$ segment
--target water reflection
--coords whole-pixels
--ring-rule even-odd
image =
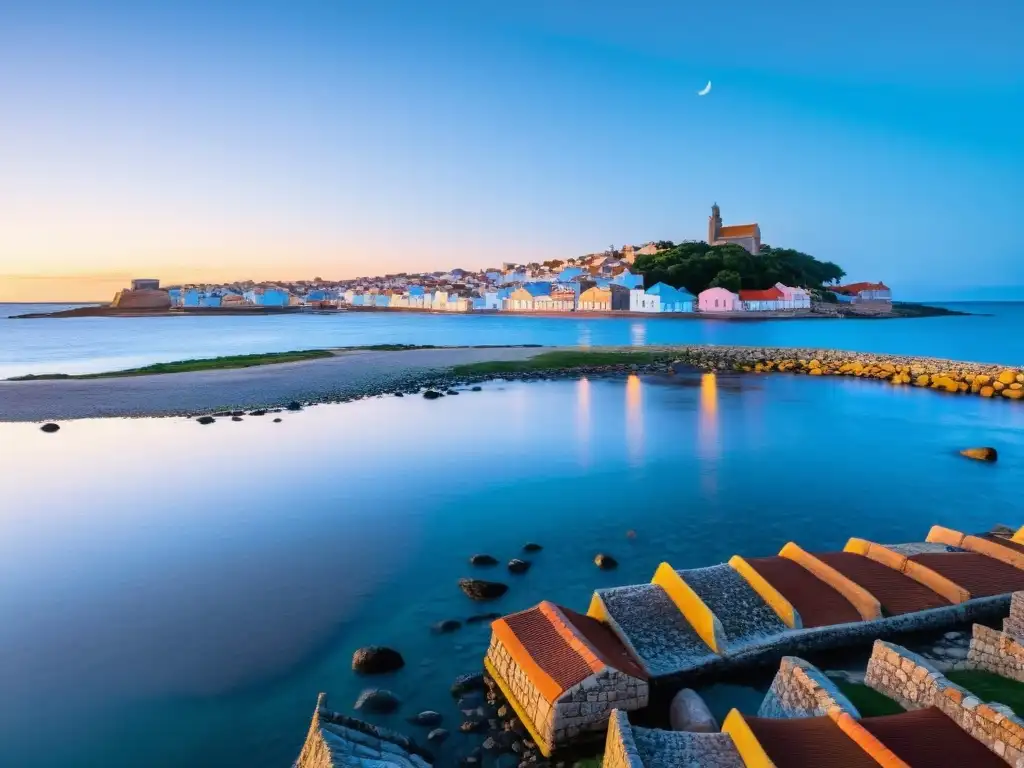
[[[576,429],[578,452],[580,466],[584,468],[588,467],[590,463],[591,417],[591,384],[588,378],[584,377],[578,380],[576,384]]]
[[[719,440],[719,412],[717,375],[713,373],[706,373],[701,376],[699,407],[698,438],[698,453],[701,465],[702,488],[707,496],[714,496],[717,491],[717,463],[721,453],[721,446]]]
[[[644,346],[647,342],[647,324],[643,322],[633,322],[630,327],[630,336],[632,346]]]
[[[591,340],[592,338],[592,333],[591,328],[588,324],[580,323],[577,327],[578,330],[577,345],[582,348],[589,348],[592,344]]]
[[[627,455],[632,466],[640,466],[643,462],[644,429],[643,420],[642,395],[642,383],[640,377],[634,374],[628,377],[625,388],[626,404],[626,421]]]

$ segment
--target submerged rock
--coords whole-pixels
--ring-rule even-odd
[[[462,624],[459,620],[444,620],[433,625],[431,629],[435,634],[447,634],[456,631],[461,628]]]
[[[471,389],[472,392],[478,392],[482,391],[482,387],[480,386],[473,386]]]
[[[609,570],[617,568],[618,564],[617,560],[613,557],[604,553],[600,553],[595,557],[594,562],[599,569],[605,570]]]
[[[483,673],[461,675],[455,679],[451,687],[451,696],[458,698],[469,692],[478,691],[482,691],[486,688]]]
[[[502,614],[495,612],[490,612],[488,613],[478,614],[471,616],[466,619],[466,624],[472,624],[492,621],[500,618]]]
[[[460,726],[460,731],[464,733],[479,733],[487,729],[488,725],[486,720],[465,720]]]
[[[682,731],[708,733],[717,733],[719,729],[718,725],[703,699],[694,691],[690,689],[682,689],[671,701],[669,715],[670,723],[672,731]]]
[[[511,559],[507,565],[509,572],[516,574],[522,574],[529,570],[531,563],[519,559]]]
[[[466,595],[474,600],[483,601],[497,599],[504,595],[508,590],[508,586],[502,583],[475,579],[464,578],[459,580],[459,586]]]
[[[265,416],[268,411],[261,409],[258,410],[254,410],[249,413],[249,415],[254,417]]]
[[[383,689],[367,689],[360,694],[354,706],[356,710],[363,711],[374,714],[390,714],[399,708],[401,701],[394,693]]]
[[[428,390],[423,393],[423,399],[433,400],[444,396],[443,393],[433,390]]]
[[[207,425],[211,424],[215,422],[215,418],[212,416],[206,415],[208,416],[202,416],[196,419],[197,422],[202,425]]]
[[[446,394],[450,396],[459,395],[459,392],[455,390],[451,389],[450,389],[446,391]]]
[[[240,416],[232,416],[231,419],[234,422],[240,422],[244,419]]]
[[[381,674],[396,671],[404,666],[404,659],[398,651],[387,647],[369,646],[359,649],[354,653],[352,661],[352,670],[364,674]]]
[[[282,421],[282,419],[278,417],[273,419],[273,423],[281,423]]]
[[[961,450],[960,454],[968,458],[981,461],[994,462],[998,459],[998,454],[995,448],[989,447],[978,447],[976,448],[969,448]]]
[[[497,565],[498,562],[496,558],[488,554],[475,554],[469,558],[470,564],[477,566],[492,566]]]
[[[443,717],[439,712],[428,710],[420,713],[407,719],[410,724],[430,727],[439,725],[443,721]]]
[[[544,548],[539,544],[530,542],[523,545],[523,551],[528,552],[537,552],[542,550]]]
[[[39,428],[45,433],[54,433],[60,430],[60,426],[55,423],[46,423]]]
[[[449,732],[442,728],[436,728],[428,733],[427,738],[428,741],[440,744],[449,737]]]

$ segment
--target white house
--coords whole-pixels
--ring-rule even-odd
[[[661,311],[661,296],[649,293],[641,288],[635,288],[630,291],[630,300],[629,311],[636,312],[657,313]]]
[[[785,309],[809,309],[811,304],[810,295],[807,291],[802,288],[796,287],[789,287],[781,283],[776,283],[775,286],[783,295],[782,304]]]

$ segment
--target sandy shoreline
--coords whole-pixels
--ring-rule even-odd
[[[224,410],[281,407],[292,401],[308,402],[339,400],[401,387],[412,378],[464,364],[488,361],[523,360],[553,348],[526,347],[492,348],[444,348],[395,351],[343,351],[330,358],[235,369],[118,378],[23,381],[0,381],[0,421],[31,422],[107,417],[172,416]]]

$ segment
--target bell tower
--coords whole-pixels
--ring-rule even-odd
[[[719,206],[715,202],[712,207],[712,213],[708,221],[708,237],[707,241],[709,245],[714,245],[718,239],[722,224]]]

